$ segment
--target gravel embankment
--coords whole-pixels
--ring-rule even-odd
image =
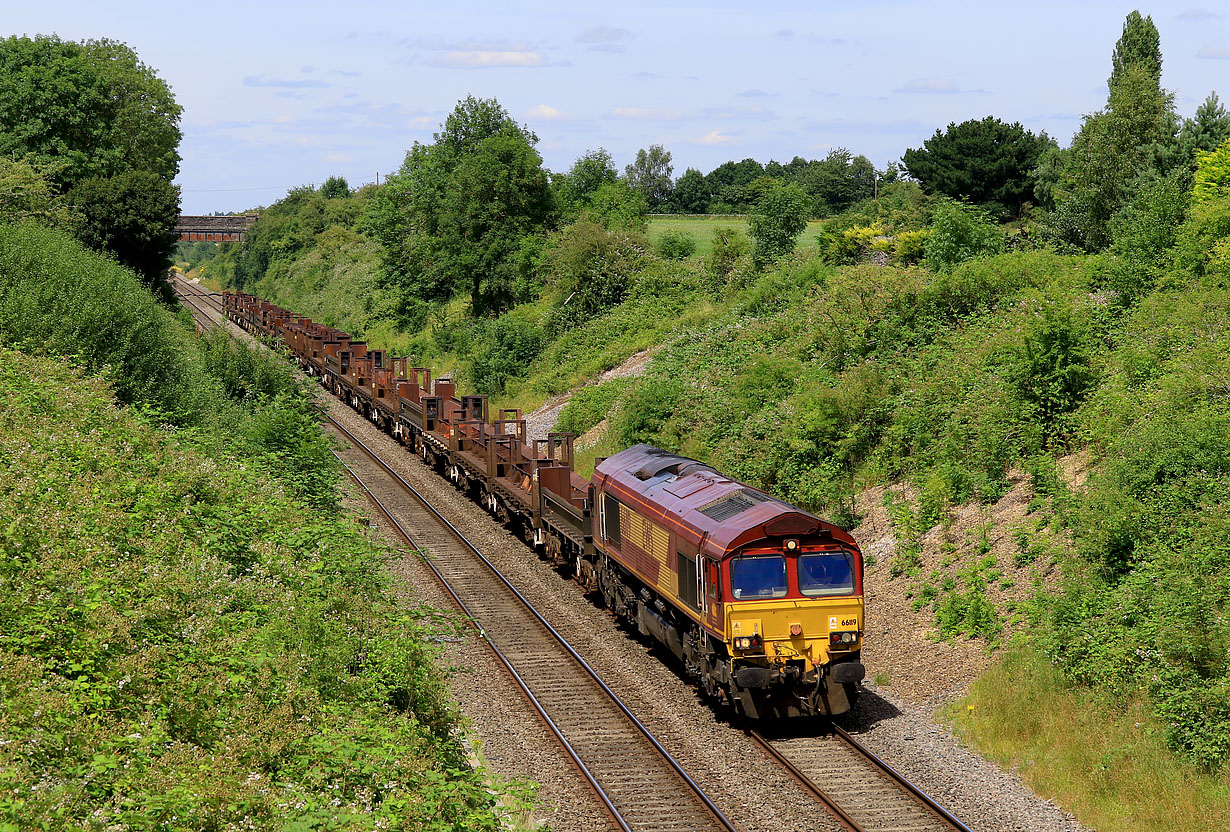
[[[948,729],[934,720],[932,714],[947,701],[939,697],[923,704],[913,704],[894,699],[889,691],[878,691],[869,683],[853,718],[845,725],[866,747],[884,759],[901,774],[939,802],[966,825],[979,832],[1082,832],[1083,828],[1072,816],[1053,803],[1038,796],[1013,772],[1007,772],[961,745]]]

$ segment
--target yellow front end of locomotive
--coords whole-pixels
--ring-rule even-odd
[[[725,604],[726,642],[732,657],[770,665],[779,665],[803,659],[805,672],[859,650],[861,646],[865,606],[861,597],[842,597],[829,599],[797,599]]]

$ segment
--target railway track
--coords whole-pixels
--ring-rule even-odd
[[[412,548],[426,553],[426,563],[480,632],[622,830],[732,830],[736,828],[582,658],[483,555],[449,521],[354,434],[325,414],[337,434],[350,446],[338,455],[349,472]],[[832,814],[856,832],[971,832],[965,825],[837,725],[830,735],[770,739],[750,729],[748,737]],[[177,276],[176,289],[203,328],[222,325],[225,315],[218,295]]]
[[[327,416],[333,428],[350,446],[338,454],[352,475],[410,545],[425,554],[426,561],[458,605],[474,622],[528,699],[584,775],[623,830],[723,830],[731,832],[736,829],[659,742],[577,652],[513,586],[444,516],[351,432]]]
[[[966,826],[936,801],[919,789],[839,726],[833,725],[829,736],[770,739],[753,730],[747,730],[749,738],[786,769],[797,782],[814,795],[855,832],[971,832]]]
[[[194,318],[202,331],[224,325],[225,315],[219,295],[187,280],[177,274],[173,279],[173,287],[178,297],[189,306]]]

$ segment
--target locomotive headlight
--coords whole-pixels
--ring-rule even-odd
[[[834,646],[848,646],[854,644],[857,640],[858,636],[857,632],[848,632],[832,632],[830,635],[830,643]]]
[[[787,551],[792,552],[797,551],[799,544],[798,540],[794,539],[790,539],[785,542],[785,547]]]
[[[738,650],[748,650],[751,646],[751,637],[736,637],[734,640],[734,647]]]

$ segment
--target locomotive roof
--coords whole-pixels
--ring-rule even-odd
[[[642,503],[642,508],[696,543],[706,535],[705,548],[719,557],[738,547],[767,536],[826,535],[853,547],[857,545],[848,533],[812,514],[726,476],[706,464],[641,443],[613,455],[596,467],[594,475],[596,484],[626,499],[630,494]]]

